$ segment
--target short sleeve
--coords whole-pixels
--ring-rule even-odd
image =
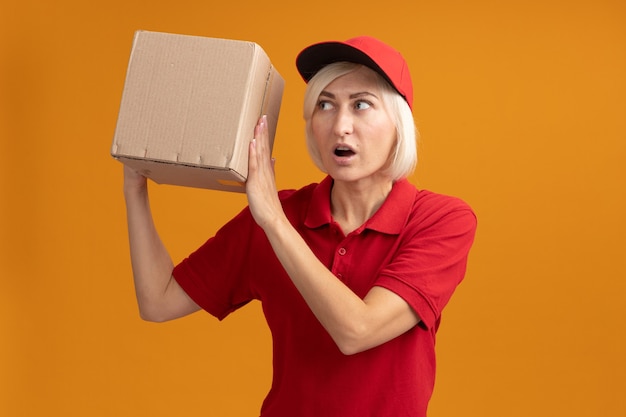
[[[208,312],[221,320],[233,311],[246,304],[255,298],[248,278],[252,275],[249,270],[251,263],[248,258],[251,252],[250,248],[258,234],[258,229],[248,209],[247,208],[221,228],[216,234],[174,268],[173,276],[186,293],[201,307]]]
[[[444,204],[437,203],[425,210],[425,215],[414,216],[408,223],[398,250],[392,260],[381,272],[377,280],[376,285],[389,289],[404,298],[419,316],[424,327],[429,328],[436,326],[442,310],[448,302],[456,288],[465,276],[469,252],[474,240],[477,222],[473,211],[462,201],[449,197]]]

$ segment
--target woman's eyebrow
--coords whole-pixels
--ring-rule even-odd
[[[362,91],[364,92],[359,92],[351,94],[350,94],[349,98],[351,99],[358,98],[364,96],[371,96],[377,98],[379,97],[375,94],[367,91]],[[320,97],[324,96],[329,98],[334,99],[336,98],[335,94],[332,93],[325,90],[320,93]]]
[[[364,91],[362,92],[358,92],[350,95],[349,97],[352,99],[364,96],[371,96],[375,98],[379,98],[373,93],[368,91]]]

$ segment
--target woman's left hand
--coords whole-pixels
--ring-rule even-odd
[[[272,221],[279,219],[285,216],[279,199],[275,181],[274,168],[274,161],[271,157],[267,120],[267,116],[262,116],[259,120],[254,131],[254,138],[249,145],[248,177],[246,183],[246,192],[250,209],[253,216],[258,225],[264,229],[270,225]]]

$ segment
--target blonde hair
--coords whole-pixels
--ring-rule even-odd
[[[417,146],[418,134],[410,107],[406,101],[383,77],[376,73],[383,104],[393,120],[396,127],[396,144],[385,172],[393,181],[405,178],[412,173],[417,165]],[[308,82],[304,97],[303,110],[303,116],[306,123],[305,131],[306,135],[306,143],[309,154],[314,163],[322,172],[326,172],[323,166],[319,152],[314,142],[311,126],[311,119],[317,105],[321,92],[334,80],[358,69],[364,65],[347,62],[336,62],[328,65],[319,70]]]

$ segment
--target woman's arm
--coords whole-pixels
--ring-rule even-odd
[[[363,300],[337,278],[321,263],[286,217],[278,198],[272,164],[270,160],[267,126],[262,117],[255,131],[255,140],[250,144],[249,171],[246,189],[251,211],[256,221],[264,230],[278,258],[312,311],[344,354],[353,354],[374,347],[394,338],[409,330],[419,322],[419,318],[406,301],[396,294],[381,287],[374,287]]]
[[[419,322],[419,318],[405,300],[393,292],[381,287],[373,287],[363,299],[359,297],[324,266],[312,252],[298,233],[286,219],[278,218],[273,223],[265,225],[265,232],[279,260],[311,309],[344,354],[354,354],[382,344],[406,332]]]
[[[173,263],[157,232],[152,216],[149,202],[147,179],[131,168],[124,166],[124,193],[126,204],[131,261],[137,300],[141,317],[145,320],[160,322],[169,320],[184,316],[200,309],[187,295],[172,277]]]

